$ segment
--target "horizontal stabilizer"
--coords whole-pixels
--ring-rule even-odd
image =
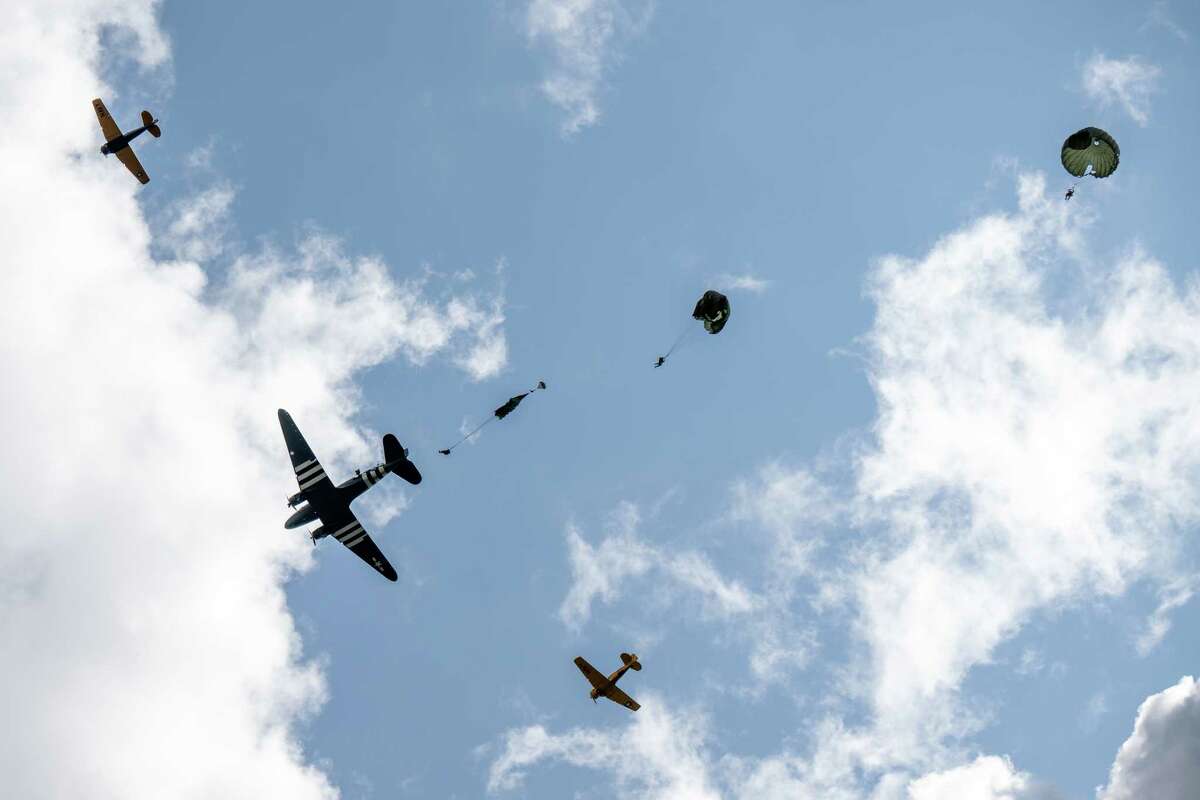
[[[141,113],[142,122],[148,132],[156,138],[161,137],[161,131],[156,122],[157,122],[149,111],[143,110]]]
[[[642,667],[636,654],[621,653],[620,657],[623,663],[636,671],[640,671]]]

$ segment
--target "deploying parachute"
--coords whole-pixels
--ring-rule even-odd
[[[697,301],[692,315],[693,319],[701,320],[706,331],[711,334],[716,334],[721,332],[727,322],[730,315],[730,306],[727,296],[715,290],[709,290]],[[654,365],[655,368],[663,366],[666,360],[680,345],[691,331],[695,330],[690,324],[685,326],[666,354],[658,357]]]
[[[1086,127],[1072,134],[1064,141],[1061,151],[1061,162],[1065,169],[1074,177],[1083,177],[1087,175],[1097,178],[1106,178],[1118,168],[1120,157],[1120,149],[1116,141],[1104,130],[1094,127]],[[1074,194],[1074,185],[1067,193],[1067,200]]]
[[[496,419],[503,419],[518,407],[522,400],[529,395],[539,390],[545,390],[547,387],[544,381],[539,381],[534,388],[526,392],[512,397],[502,405],[494,410],[493,415],[464,436],[451,447],[437,451],[441,454],[450,455],[451,451],[474,435],[485,426]]]
[[[692,315],[694,319],[703,320],[704,327],[711,334],[717,334],[723,329],[730,315],[730,304],[726,296],[714,290],[707,290],[697,303]]]

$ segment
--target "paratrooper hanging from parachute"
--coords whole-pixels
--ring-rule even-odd
[[[1060,154],[1062,165],[1071,175],[1080,178],[1090,175],[1095,178],[1104,178],[1110,176],[1118,168],[1120,157],[1120,149],[1114,138],[1103,130],[1095,127],[1086,127],[1070,135],[1064,142]],[[1074,194],[1078,181],[1065,192],[1065,200],[1070,200]]]
[[[707,290],[697,302],[693,311],[692,318],[696,320],[702,321],[704,328],[709,334],[719,334],[726,324],[730,315],[730,306],[728,298],[723,294],[714,290]],[[664,365],[666,360],[695,328],[688,324],[683,330],[667,352],[657,358],[653,367],[657,368]]]

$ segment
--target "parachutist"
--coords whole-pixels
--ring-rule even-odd
[[[448,449],[437,450],[439,454],[447,455],[448,456],[452,452]]]
[[[658,368],[664,365],[666,359],[663,355],[657,358],[655,365],[654,363],[654,368]]]
[[[1073,186],[1066,191],[1064,199],[1068,201],[1072,198],[1075,191],[1075,187]]]

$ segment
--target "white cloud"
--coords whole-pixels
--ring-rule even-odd
[[[716,277],[715,282],[728,290],[737,290],[755,293],[760,293],[766,290],[770,285],[769,281],[757,277],[749,273],[736,274],[728,273],[722,273]]]
[[[1038,786],[1028,774],[1017,771],[1008,759],[995,756],[980,756],[971,763],[941,772],[928,774],[910,783],[907,789],[907,800],[1032,800],[1036,797],[1050,797],[1048,790]]]
[[[1088,97],[1104,108],[1115,102],[1120,104],[1135,122],[1143,127],[1149,123],[1149,103],[1151,95],[1158,91],[1158,84],[1162,74],[1161,68],[1132,55],[1124,60],[1108,58],[1098,52],[1083,67],[1082,82],[1083,88]]]
[[[679,593],[692,593],[699,597],[708,613],[719,616],[746,614],[755,609],[761,601],[737,582],[724,580],[704,557],[693,551],[662,550],[637,537],[640,516],[635,505],[624,503],[614,513],[606,537],[594,547],[584,539],[576,526],[572,525],[567,528],[568,555],[573,578],[572,585],[559,610],[560,619],[569,627],[578,629],[590,618],[592,602],[598,599],[608,604],[616,601],[625,582],[653,572],[658,580],[658,591],[670,598]]]
[[[336,790],[302,750],[297,727],[320,707],[327,691],[319,663],[307,658],[287,607],[282,582],[312,564],[312,549],[302,535],[282,531],[283,497],[295,490],[275,416],[277,406],[290,407],[332,470],[378,455],[379,440],[355,427],[357,372],[400,354],[415,364],[468,351],[492,318],[492,300],[438,299],[420,282],[396,283],[379,260],[349,256],[334,238],[313,234],[295,250],[268,249],[236,260],[227,283],[209,287],[205,270],[195,261],[156,262],[150,253],[151,231],[136,199],[143,190],[119,164],[99,157],[99,132],[87,100],[114,97],[96,71],[117,56],[99,48],[100,28],[121,24],[121,48],[153,66],[168,56],[152,2],[62,2],[29,3],[0,30],[0,183],[15,189],[0,196],[5,245],[0,258],[0,368],[5,376],[0,421],[0,497],[7,519],[0,536],[0,639],[11,644],[0,663],[7,725],[0,734],[0,769],[8,797],[96,797],[335,797]],[[44,114],[45,107],[79,109],[75,114]]]
[[[1196,518],[1200,505],[1195,484],[1200,414],[1183,399],[1200,388],[1200,305],[1195,294],[1179,296],[1164,268],[1138,252],[1131,254],[1055,314],[1046,298],[1047,269],[1070,265],[1077,248],[1063,212],[1048,201],[1041,178],[1022,178],[1020,213],[985,218],[946,238],[920,261],[890,257],[881,261],[870,286],[879,311],[867,341],[881,415],[875,426],[876,444],[859,461],[859,512],[886,524],[887,537],[865,557],[858,585],[861,633],[871,649],[872,703],[880,717],[915,727],[928,715],[927,704],[952,692],[970,667],[989,658],[996,644],[1012,635],[1034,611],[1075,597],[1119,594],[1132,579],[1163,570],[1155,554],[1171,552],[1178,526]]]
[[[1165,0],[1159,0],[1151,5],[1146,22],[1142,26],[1143,30],[1150,27],[1157,27],[1165,29],[1181,41],[1186,42],[1190,40],[1190,36],[1187,30],[1174,21],[1170,14],[1168,4]]]
[[[1146,656],[1163,640],[1171,628],[1171,613],[1186,604],[1194,596],[1196,589],[1195,577],[1176,579],[1163,586],[1160,592],[1160,603],[1147,620],[1146,630],[1136,639],[1136,648],[1139,655]]]
[[[225,180],[207,189],[173,204],[170,210],[170,219],[159,239],[178,259],[205,262],[218,256],[224,251],[230,213],[235,194],[233,186]]]
[[[567,114],[561,128],[564,134],[571,135],[596,123],[600,117],[599,98],[606,72],[616,56],[614,38],[619,33],[637,33],[649,20],[650,6],[646,4],[641,21],[635,21],[619,0],[530,0],[525,16],[525,32],[532,43],[545,42],[550,48],[554,64],[549,74],[541,84],[543,94]]]
[[[1185,676],[1175,685],[1146,699],[1139,708],[1133,732],[1120,748],[1112,767],[1108,785],[1097,791],[1098,800],[1140,800],[1145,797],[1160,800],[1193,800],[1200,785],[1200,688],[1192,676]]]
[[[648,800],[715,800],[721,796],[711,783],[706,745],[709,735],[707,719],[703,715],[686,711],[674,714],[666,708],[664,699],[651,691],[642,696],[642,707],[623,730],[577,729],[554,735],[540,725],[509,731],[504,738],[502,751],[490,766],[488,784],[489,792],[514,789],[521,786],[528,768],[544,761],[557,760],[581,767],[610,772],[620,794],[633,793]]]

